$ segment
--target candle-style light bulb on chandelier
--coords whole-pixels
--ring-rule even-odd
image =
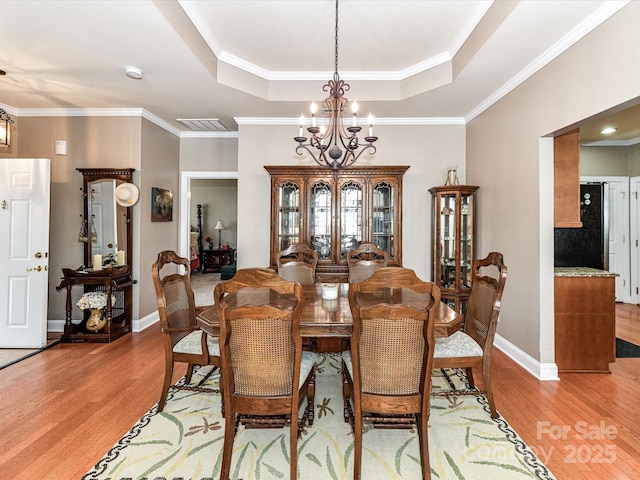
[[[353,114],[351,126],[345,127],[343,123],[342,113],[348,101],[344,96],[345,91],[350,90],[350,85],[341,80],[338,71],[338,0],[336,0],[335,17],[335,71],[332,79],[323,86],[323,91],[329,92],[329,96],[324,100],[325,110],[330,114],[328,126],[325,130],[324,125],[318,127],[316,116],[317,107],[316,103],[311,103],[311,126],[306,129],[311,135],[308,144],[304,132],[305,121],[304,116],[300,116],[299,135],[293,139],[298,143],[295,153],[302,155],[302,149],[306,150],[319,165],[329,167],[335,172],[356,162],[366,150],[373,154],[377,151],[373,143],[379,138],[373,135],[373,116],[369,113],[368,120],[368,136],[364,137],[366,144],[360,145],[357,135],[362,129],[357,123],[358,104],[354,101],[351,105]]]

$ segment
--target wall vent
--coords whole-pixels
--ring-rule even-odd
[[[216,118],[211,118],[209,119],[176,119],[180,122],[193,131],[228,131],[228,128]]]

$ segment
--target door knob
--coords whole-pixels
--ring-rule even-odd
[[[42,268],[39,264],[37,267],[29,268],[26,269],[26,271],[38,271],[38,272],[42,270]]]
[[[34,256],[39,259],[40,258],[42,258],[42,253],[40,252],[36,252]]]

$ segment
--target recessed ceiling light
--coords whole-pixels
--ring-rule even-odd
[[[610,134],[611,134],[617,131],[617,128],[611,127],[607,127],[603,129],[602,129],[600,133],[605,135]]]
[[[125,66],[125,73],[127,77],[138,80],[142,79],[143,75],[143,71],[139,68],[131,66],[127,66],[126,68]]]

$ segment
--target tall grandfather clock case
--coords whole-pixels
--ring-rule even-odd
[[[464,316],[469,298],[473,274],[472,270],[475,257],[475,236],[476,192],[479,186],[461,185],[445,185],[431,188],[433,217],[432,222],[432,279],[441,289],[441,297],[444,302]]]

